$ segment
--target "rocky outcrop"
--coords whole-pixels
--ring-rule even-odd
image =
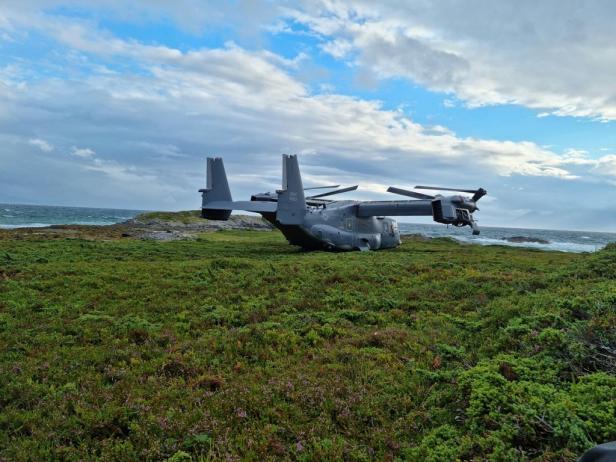
[[[195,239],[199,233],[223,230],[249,230],[268,231],[273,229],[272,225],[259,216],[233,215],[227,221],[216,221],[203,219],[193,213],[180,212],[176,214],[170,213],[147,213],[138,216],[121,224],[125,229],[123,236],[141,239],[167,240],[188,239]]]

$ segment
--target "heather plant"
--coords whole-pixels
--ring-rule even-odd
[[[396,250],[364,253],[303,252],[287,245],[278,233],[229,231],[204,234],[194,241],[155,242],[111,237],[88,230],[86,239],[66,239],[4,231],[0,233],[0,459],[5,460],[367,460],[533,460],[550,461],[573,460],[591,445],[616,439],[616,323],[615,246],[593,254],[570,254],[517,248],[462,245],[447,239],[422,240],[408,237]]]

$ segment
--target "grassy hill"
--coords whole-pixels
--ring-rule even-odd
[[[0,460],[165,460],[343,460],[571,460],[593,444],[616,439],[616,246],[591,255],[542,252],[515,248],[462,245],[448,240],[407,239],[397,250],[362,253],[304,253],[288,245],[278,233],[229,231],[205,234],[196,241],[153,242],[128,239],[43,239],[35,234],[16,236],[8,231],[0,234]]]
[[[135,219],[138,221],[156,220],[171,221],[178,221],[184,223],[189,223],[202,221],[201,214],[201,210],[190,210],[192,211],[170,212],[145,212],[138,215]]]
[[[234,226],[237,229],[245,229],[264,228],[271,229],[274,227],[260,216],[236,214],[231,215],[228,220],[223,221],[213,220],[207,220],[201,217],[201,210],[193,210],[189,211],[169,212],[147,212],[139,214],[133,219],[127,222],[133,224],[163,223],[173,225],[199,225],[205,228],[210,227],[213,229],[224,227],[230,228]]]

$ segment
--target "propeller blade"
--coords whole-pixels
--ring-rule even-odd
[[[304,188],[305,192],[306,190],[323,189],[329,189],[338,188],[341,186],[339,185],[330,185],[328,186],[318,186],[314,187]]]
[[[484,188],[480,188],[476,190],[472,198],[472,200],[476,202],[477,201],[481,198],[487,194],[487,190],[483,189]]]
[[[452,191],[469,193],[473,194],[472,200],[476,202],[481,198],[487,194],[487,190],[483,189],[484,188],[479,188],[475,190],[466,189],[450,188],[442,187],[420,186],[415,186],[415,188],[422,189],[438,190],[447,191]]]
[[[442,187],[422,186],[415,186],[415,188],[420,189],[438,190],[447,191],[465,192],[468,193],[475,193],[479,190],[472,189],[474,190],[465,189],[453,188]]]
[[[395,187],[390,187],[386,190],[389,192],[405,196],[412,197],[417,199],[430,200],[434,199],[434,196],[424,194]]]
[[[307,199],[312,199],[329,196],[330,195],[338,194],[350,191],[356,190],[358,187],[358,185],[348,187],[344,188],[319,194],[308,197]]]

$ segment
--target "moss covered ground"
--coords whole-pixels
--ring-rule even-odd
[[[186,224],[205,221],[201,217],[201,210],[190,210],[192,211],[172,212],[145,212],[140,214],[137,218],[139,221],[156,220],[175,222],[180,222]]]
[[[407,238],[397,250],[360,253],[302,252],[288,245],[278,233],[239,231],[204,234],[196,241],[155,242],[126,239],[46,239],[36,234],[20,235],[7,231],[0,233],[0,460],[9,460],[327,460],[533,460],[550,461],[571,460],[596,443],[616,439],[616,246],[591,254],[568,254],[515,248],[462,245],[452,241]]]

